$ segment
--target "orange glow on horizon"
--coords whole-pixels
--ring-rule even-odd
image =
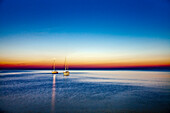
[[[70,68],[121,68],[140,67],[161,67],[165,66],[166,67],[170,67],[170,60],[167,56],[162,58],[157,56],[158,57],[148,58],[137,57],[133,58],[111,58],[97,57],[99,58],[91,57],[83,57],[79,58],[71,57],[67,58],[67,64],[69,67]],[[49,58],[47,59],[43,58],[37,59],[39,58],[32,59],[34,58],[22,59],[18,60],[16,59],[0,58],[0,69],[11,68],[11,69],[14,68],[20,69],[21,68],[31,69],[29,68],[38,69],[52,69],[52,67],[54,60],[53,58]],[[64,69],[64,62],[65,58],[63,57],[59,57],[61,58],[56,58],[56,68]]]
[[[158,66],[162,67],[163,66],[168,67],[170,66],[170,62],[127,62],[111,63],[94,63],[88,62],[86,63],[72,63],[68,64],[69,66],[69,68],[120,68],[124,67],[128,68],[133,67],[153,67]],[[40,68],[41,70],[41,68],[45,69],[46,68],[50,69],[51,68],[52,70],[52,66],[53,62],[33,62],[31,63],[7,63],[9,64],[5,63],[0,63],[0,68],[26,68],[30,69],[28,68],[33,68],[37,69]],[[64,63],[56,62],[56,68],[63,68],[64,70]]]

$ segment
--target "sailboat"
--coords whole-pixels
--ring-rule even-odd
[[[63,72],[64,76],[69,76],[70,72],[68,70],[68,66],[66,64],[66,57],[65,59],[65,72]]]
[[[55,59],[54,61],[52,74],[58,74],[58,73],[55,69]]]

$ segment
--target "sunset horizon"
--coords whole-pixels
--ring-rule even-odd
[[[63,68],[65,56],[67,57],[69,68],[81,69],[82,68],[96,68],[100,69],[109,68],[124,68],[147,67],[154,68],[163,67],[170,68],[170,30],[169,1],[152,1],[148,2],[147,0],[141,1],[137,1],[129,0],[131,1],[122,0],[122,2],[117,0],[113,1],[109,0],[103,1],[89,1],[91,0],[83,1],[79,1],[75,0],[66,2],[62,1],[43,1],[40,3],[37,1],[25,1],[18,0],[15,2],[2,0],[0,3],[1,10],[0,27],[0,69],[13,69],[17,68],[30,69],[49,69],[52,65],[54,58],[56,59],[56,67]]]
[[[170,22],[170,0],[0,0],[0,113],[170,113]]]
[[[108,69],[113,70],[170,70],[170,66],[169,64],[165,65],[167,64],[153,65],[139,65],[127,64],[129,65],[123,64],[119,64],[121,65],[115,64],[83,64],[85,65],[78,64],[80,65],[76,64],[71,64],[73,65],[68,65],[69,70],[88,70],[86,69],[93,70],[110,70]],[[46,70],[51,70],[53,69],[53,65],[52,64],[54,63],[51,63],[51,65],[48,64],[44,65],[38,65],[37,63],[33,65],[29,64],[25,64],[23,63],[21,64],[8,64],[0,65],[0,70],[9,69],[7,70],[12,69],[25,69],[29,70],[30,69],[41,70],[45,69]],[[56,65],[55,68],[59,70],[64,70],[64,64],[62,65]]]

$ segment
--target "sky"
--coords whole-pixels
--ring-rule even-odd
[[[11,68],[34,68],[38,69],[45,68],[50,68],[55,58],[57,68],[62,68],[64,65],[65,56],[67,59],[67,63],[70,68],[108,68],[131,67],[159,67],[161,66],[170,67],[170,0],[14,0],[0,0],[0,69]]]

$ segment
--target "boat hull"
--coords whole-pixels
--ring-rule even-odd
[[[65,75],[63,76],[69,76],[70,73],[67,71],[62,73]]]
[[[58,72],[57,71],[53,71],[52,74],[58,74]]]

